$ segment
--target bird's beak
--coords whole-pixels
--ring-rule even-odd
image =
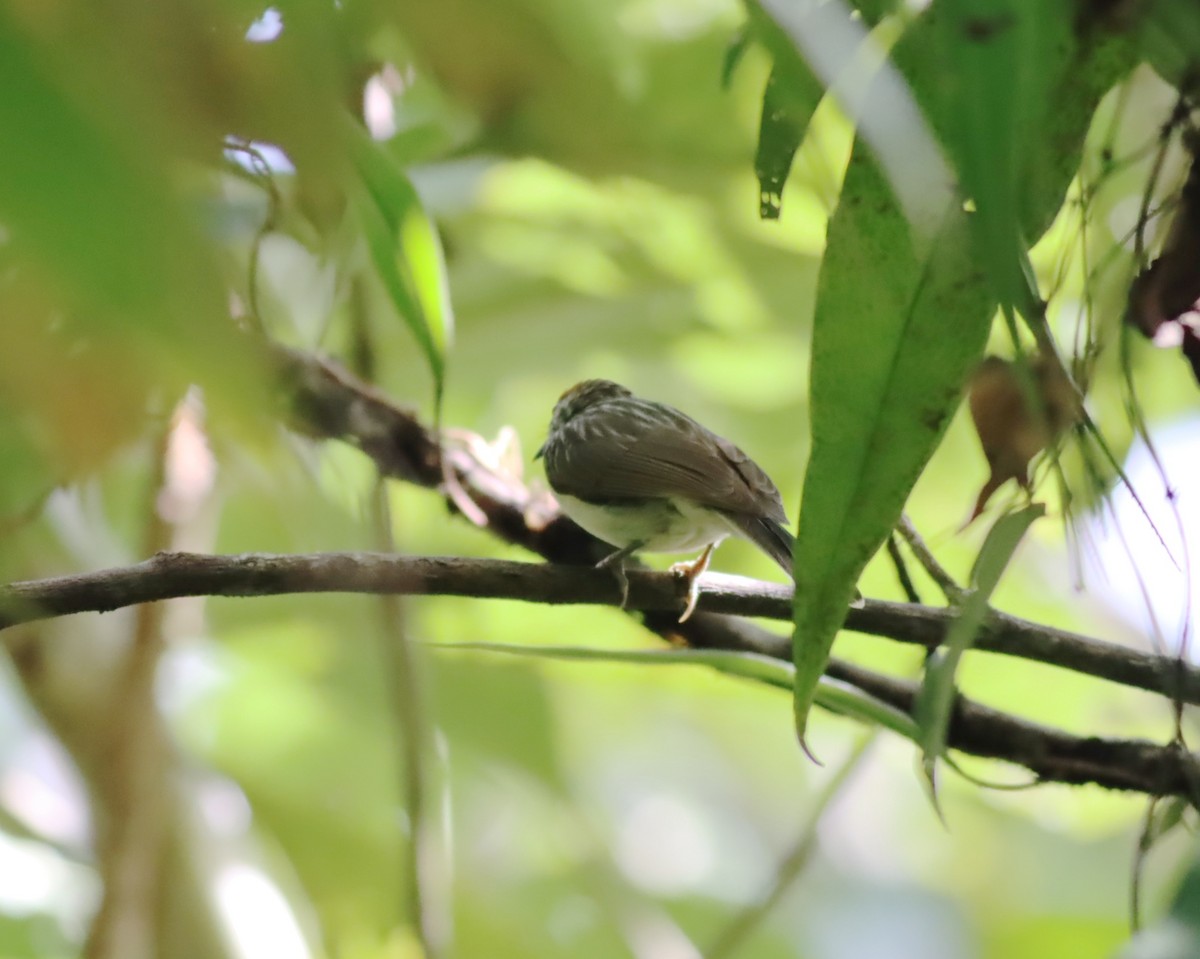
[[[533,458],[535,461],[543,457],[546,445],[544,442],[540,448],[535,453]]]

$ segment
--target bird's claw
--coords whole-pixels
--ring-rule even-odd
[[[635,542],[605,557],[596,563],[596,569],[610,568],[618,583],[621,593],[620,609],[625,609],[628,603],[629,593],[629,582],[623,568],[623,560],[643,545],[639,542]]]
[[[689,619],[695,609],[700,595],[699,578],[707,569],[715,544],[706,547],[700,556],[693,562],[682,562],[673,564],[670,568],[670,572],[685,579],[687,583],[687,601],[678,622],[682,623]]]
[[[689,572],[691,564],[682,563],[673,565],[670,571],[687,580],[687,600],[683,611],[677,622],[682,623],[688,620],[694,611],[699,598],[700,591],[699,586],[699,575],[693,575]]]

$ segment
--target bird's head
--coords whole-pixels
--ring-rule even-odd
[[[549,428],[549,434],[553,434],[581,413],[598,404],[610,400],[632,396],[630,390],[612,381],[601,379],[589,379],[577,383],[562,394],[556,403],[553,411]],[[545,448],[545,443],[535,455],[535,459],[541,457]]]

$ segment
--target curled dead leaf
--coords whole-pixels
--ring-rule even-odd
[[[995,491],[1010,479],[1015,479],[1023,489],[1029,490],[1028,466],[1033,457],[1050,445],[1068,428],[1080,419],[1082,412],[1079,392],[1053,352],[1040,352],[1033,356],[1016,362],[993,356],[986,357],[978,367],[968,386],[968,402],[973,422],[992,473],[980,491],[968,524],[980,514]]]
[[[1196,358],[1195,316],[1200,306],[1200,162],[1197,158],[1199,143],[1190,143],[1194,158],[1181,194],[1178,208],[1159,256],[1137,275],[1130,286],[1125,320],[1160,344],[1180,345],[1180,339],[1168,325],[1181,327],[1183,353],[1200,383],[1200,365]]]

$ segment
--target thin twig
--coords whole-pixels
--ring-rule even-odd
[[[265,326],[261,310],[259,286],[262,246],[268,234],[276,230],[282,205],[282,201],[270,164],[260,150],[252,142],[239,138],[229,138],[226,145],[227,149],[242,153],[248,158],[251,171],[267,195],[267,211],[252,240],[247,267],[247,312],[252,330],[259,335],[265,334]]]
[[[166,744],[154,696],[157,669],[165,644],[162,603],[148,603],[137,607],[132,634],[107,701],[110,708],[103,741],[107,769],[98,793],[101,827],[97,845],[103,891],[100,906],[91,923],[83,950],[85,959],[149,959],[159,951],[157,930],[166,829],[165,787],[163,766]],[[182,404],[155,449],[153,479],[146,500],[147,520],[143,546],[149,553],[170,547],[174,529],[156,507],[166,483],[169,434],[178,425]]]
[[[420,656],[407,629],[405,610],[399,595],[384,594],[379,597],[380,626],[378,634],[386,698],[397,749],[395,765],[399,792],[408,819],[408,834],[399,877],[405,900],[401,908],[401,919],[410,925],[426,959],[437,959],[444,954],[450,931],[449,911],[443,903],[443,884],[435,874],[434,840],[428,813],[431,793],[431,745],[430,712]],[[374,382],[376,370],[375,352],[363,281],[355,279],[351,297],[352,338],[355,372],[367,382]],[[371,494],[370,517],[375,548],[392,554],[396,551],[391,510],[385,478],[378,474]]]
[[[394,729],[403,759],[400,780],[409,827],[403,881],[408,898],[408,916],[425,958],[436,959],[444,954],[449,931],[448,912],[441,900],[442,883],[431,874],[435,859],[432,853],[434,845],[428,809],[430,793],[430,715],[419,655],[405,626],[405,618],[399,595],[383,594],[381,598],[381,645],[385,666],[385,682],[394,719]],[[377,540],[381,546],[392,548],[391,519],[384,486],[381,479],[375,486],[372,514]]]
[[[922,567],[942,592],[948,602],[952,605],[956,605],[962,601],[965,591],[940,563],[926,544],[906,514],[902,515],[895,529],[905,541]]]
[[[892,562],[900,586],[909,603],[920,604],[921,599],[909,572],[907,563],[900,549],[896,535],[893,531],[888,537],[885,543],[888,555]]]

